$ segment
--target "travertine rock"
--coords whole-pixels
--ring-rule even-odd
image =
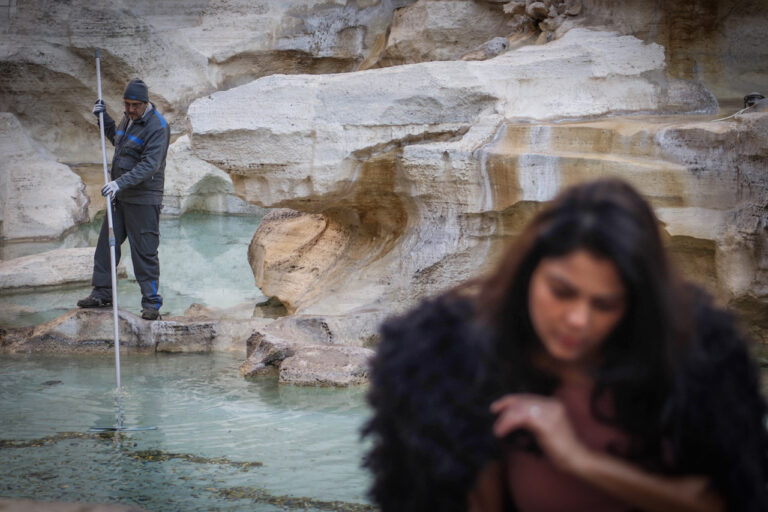
[[[764,90],[768,80],[768,53],[764,51],[768,44],[768,8],[764,0],[725,0],[721,1],[697,0],[682,2],[658,2],[654,0],[637,0],[629,3],[600,0],[581,0],[583,7],[573,24],[566,24],[566,30],[575,25],[588,27],[605,26],[624,34],[630,34],[649,42],[654,42],[664,46],[668,73],[671,77],[702,82],[723,103],[738,104],[743,95],[753,90]]]
[[[263,209],[244,201],[235,195],[231,177],[220,169],[194,156],[190,149],[189,137],[185,135],[176,140],[169,148],[165,173],[165,185],[163,201],[163,215],[181,215],[188,211],[200,211],[227,214],[265,214]]]
[[[0,261],[0,290],[16,289],[28,287],[59,286],[75,283],[90,282],[92,277],[94,250],[93,246],[83,248],[63,248],[9,260]],[[119,265],[117,269],[118,277],[126,277],[126,271],[124,265]]]
[[[87,221],[87,208],[88,202],[81,179],[66,166],[58,163],[28,136],[16,118],[11,113],[0,113],[0,199],[0,239],[6,240],[32,238],[56,238],[79,223]]]
[[[290,341],[273,333],[270,326],[255,333],[248,340],[248,357],[240,367],[240,374],[244,377],[262,375],[277,374],[280,382],[300,385],[345,386],[367,383],[369,362],[374,354],[373,350],[361,347],[332,344],[317,344],[315,340],[300,338]]]
[[[510,45],[509,39],[505,37],[496,37],[482,44],[473,50],[461,56],[461,60],[483,60],[494,57],[502,53],[508,49]]]
[[[202,11],[198,25],[176,31],[177,35],[209,60],[218,88],[229,88],[269,74],[324,73],[351,71],[364,59],[379,37],[386,32],[395,9],[411,4],[416,0],[344,1],[329,2],[325,0],[286,1],[268,0],[255,1],[243,0],[221,0],[211,3]]]
[[[649,199],[669,236],[668,245],[677,263],[688,277],[703,284],[725,304],[734,308],[752,328],[752,334],[759,339],[768,340],[768,283],[766,242],[768,238],[768,177],[764,171],[768,166],[768,114],[744,114],[725,121],[677,120],[646,118],[621,118],[593,122],[526,125],[507,123],[481,153],[481,169],[489,184],[488,194],[495,209],[506,216],[524,204],[534,204],[551,199],[561,188],[581,181],[603,176],[616,176],[630,181]],[[500,226],[505,229],[527,219],[528,215],[519,220],[501,218]]]
[[[473,259],[484,254],[462,253],[479,245],[468,234],[486,229],[487,219],[465,216],[497,211],[474,152],[492,139],[504,117],[537,120],[635,111],[712,110],[717,102],[697,86],[664,82],[662,49],[630,37],[576,30],[550,45],[522,48],[488,61],[429,63],[343,75],[266,77],[248,85],[196,101],[189,109],[193,151],[200,157],[230,171],[238,194],[265,207],[291,207],[304,213],[277,213],[265,218],[248,251],[257,284],[266,295],[277,296],[291,312],[337,314],[375,302],[397,289],[398,298],[417,296],[422,287],[409,288],[414,275],[434,276],[433,291],[450,278],[470,277],[462,267],[442,260],[448,256]],[[436,263],[445,268],[444,278],[435,279]],[[455,162],[448,148],[461,154]],[[446,150],[424,152],[445,145]]]
[[[368,383],[369,363],[374,354],[374,350],[354,347],[345,347],[312,346],[303,348],[293,355],[286,358],[280,366],[279,377],[280,382],[298,385],[321,386],[343,386]]]
[[[114,350],[114,337],[113,314],[111,307],[101,309],[83,309],[73,310],[55,319],[32,328],[23,328],[0,330],[0,352],[48,352],[71,353],[102,352]],[[198,322],[148,321],[124,310],[119,310],[119,333],[121,349],[140,351],[181,352],[206,352],[214,349],[216,333],[213,322]]]
[[[101,163],[100,147],[91,109],[97,95],[94,49],[100,49],[104,97],[111,115],[117,118],[122,112],[122,93],[127,82],[138,75],[148,84],[151,100],[156,103],[176,133],[184,131],[184,115],[189,102],[218,88],[229,88],[272,73],[326,73],[350,71],[364,59],[379,36],[385,33],[394,10],[415,0],[346,1],[304,0],[179,0],[120,2],[96,4],[86,0],[32,0],[14,3],[0,15],[0,29],[4,43],[0,48],[0,109],[15,113],[34,138],[65,163]]]
[[[495,37],[505,37],[510,31],[507,17],[503,13],[501,6],[472,0],[420,0],[413,5],[400,9],[395,12],[385,46],[376,59],[375,64],[368,67],[381,67],[430,61],[455,60],[481,44]]]

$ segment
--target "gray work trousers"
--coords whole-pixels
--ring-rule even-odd
[[[162,305],[162,298],[158,292],[160,267],[158,255],[159,239],[159,218],[161,205],[128,204],[118,200],[113,203],[113,227],[116,244],[115,248],[116,264],[120,262],[121,254],[120,247],[127,237],[129,242],[134,272],[142,293],[141,305],[143,309],[159,309]],[[92,281],[94,288],[93,294],[98,297],[111,300],[111,269],[109,247],[108,220],[105,216],[100,232],[94,257],[94,265]]]

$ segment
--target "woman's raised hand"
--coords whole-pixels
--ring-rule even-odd
[[[579,464],[588,458],[590,451],[576,436],[563,405],[558,399],[531,394],[509,394],[491,403],[491,411],[498,416],[493,428],[496,436],[501,439],[517,429],[526,429],[535,436],[541,448],[555,466],[563,470],[571,472],[578,471]]]

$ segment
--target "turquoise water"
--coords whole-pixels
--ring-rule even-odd
[[[359,429],[367,414],[363,387],[340,389],[279,386],[274,378],[244,380],[236,372],[241,358],[229,354],[181,355],[123,355],[122,360],[122,411],[126,427],[157,426],[157,430],[102,434],[89,434],[89,428],[114,426],[116,413],[114,363],[112,356],[82,356],[0,355],[0,496],[51,501],[77,501],[133,504],[152,511],[180,511],[373,510],[364,497],[369,478],[359,466],[364,447],[359,440]]]
[[[160,312],[166,316],[181,315],[193,302],[215,307],[229,307],[245,302],[259,302],[267,299],[256,286],[247,257],[248,246],[261,220],[261,216],[227,216],[198,213],[189,213],[179,218],[161,219],[160,228],[161,239],[159,253],[161,271],[160,292],[164,298],[164,305]],[[91,289],[90,284],[12,293],[0,290],[0,326],[12,327],[38,324],[50,320],[75,307],[77,300],[88,295]],[[0,246],[0,253],[4,260],[63,247],[80,247],[95,246],[102,220],[83,226],[60,241],[54,242],[11,244],[7,243]],[[122,262],[126,266],[129,277],[119,281],[118,291],[120,308],[139,314],[141,297],[138,285],[133,276],[128,241],[121,246]]]

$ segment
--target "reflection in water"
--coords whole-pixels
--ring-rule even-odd
[[[266,299],[256,286],[247,258],[247,248],[262,217],[256,216],[227,216],[197,213],[190,213],[178,218],[162,219],[160,227],[161,241],[159,252],[161,269],[160,292],[164,298],[162,313],[166,315],[181,315],[193,302],[215,307],[228,307],[245,302],[258,302]],[[21,293],[0,291],[0,326],[35,325],[46,321],[74,308],[77,300],[88,294],[91,288],[89,284],[44,290],[27,290]],[[25,243],[0,245],[2,259],[23,256],[63,247],[80,247],[95,246],[101,222],[100,218],[93,223],[81,227],[58,242]],[[118,287],[120,307],[135,313],[140,313],[140,293],[138,285],[133,277],[129,246],[126,240],[122,247],[122,262],[128,270],[129,278],[121,280]]]
[[[157,425],[158,431],[88,434],[89,427],[114,424],[115,403],[113,362],[110,356],[35,356],[0,355],[0,445],[2,496],[50,500],[129,503],[154,511],[173,510],[371,510],[364,496],[369,477],[359,467],[364,448],[359,439],[359,428],[368,413],[364,403],[365,388],[331,389],[278,385],[274,378],[245,380],[238,376],[239,357],[227,354],[207,355],[125,355],[123,361],[123,409],[126,426]]]

